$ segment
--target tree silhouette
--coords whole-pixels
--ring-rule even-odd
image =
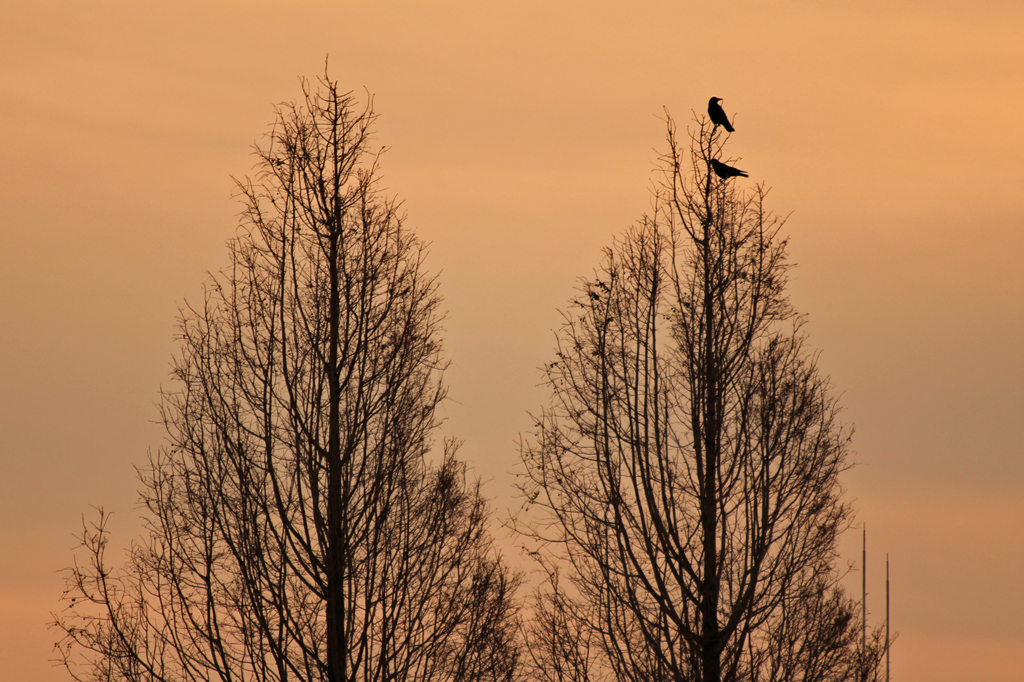
[[[210,279],[201,305],[184,309],[180,323],[181,352],[174,364],[175,387],[163,395],[162,411],[169,442],[140,474],[148,533],[131,547],[125,567],[114,571],[106,562],[106,515],[82,532],[86,561],[70,569],[65,609],[55,622],[63,634],[61,660],[78,680],[311,680],[382,682],[508,680],[517,672],[517,604],[513,599],[519,580],[493,551],[487,530],[488,512],[477,484],[469,483],[452,441],[433,456],[438,406],[445,396],[437,282],[423,267],[424,246],[404,224],[401,206],[378,189],[378,152],[371,151],[372,101],[363,107],[324,75],[315,88],[303,80],[303,100],[280,107],[265,146],[259,148],[256,178],[237,183],[245,205],[240,233],[230,244],[230,266]]]
[[[547,578],[534,603],[535,619],[526,626],[532,674],[543,682],[852,681],[876,650],[860,651],[855,605],[842,591],[835,568],[837,539],[851,518],[837,477],[848,467],[849,430],[840,423],[835,396],[817,364],[785,291],[788,268],[783,222],[767,212],[763,185],[748,193],[715,179],[713,162],[721,156],[724,136],[710,120],[699,118],[687,155],[680,151],[672,118],[652,212],[614,241],[593,279],[585,280],[558,334],[556,360],[545,367],[551,399],[522,448],[524,510],[512,522],[534,549]]]

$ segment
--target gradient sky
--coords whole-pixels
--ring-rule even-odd
[[[553,335],[578,279],[599,265],[601,248],[648,209],[651,172],[664,139],[663,106],[684,126],[712,95],[722,97],[737,129],[727,150],[752,177],[772,187],[770,207],[788,219],[793,270],[791,295],[855,428],[857,467],[844,481],[869,531],[869,607],[876,621],[884,614],[884,553],[892,561],[893,678],[902,681],[1024,680],[1024,67],[1024,3],[919,1],[539,2],[176,1],[6,2],[0,16],[0,678],[32,682],[66,679],[50,662],[55,634],[47,630],[83,515],[95,504],[114,512],[115,540],[124,544],[138,531],[134,470],[161,441],[155,402],[168,377],[178,307],[199,297],[205,271],[224,267],[239,208],[231,180],[251,170],[250,147],[273,121],[272,104],[299,96],[298,76],[317,77],[330,54],[330,73],[343,87],[375,93],[387,186],[405,201],[410,223],[432,247],[429,267],[442,273],[451,395],[444,432],[466,440],[462,454],[485,480],[499,515],[510,506],[517,439],[544,400],[538,368],[552,357]],[[846,558],[859,561],[859,533],[843,541]]]

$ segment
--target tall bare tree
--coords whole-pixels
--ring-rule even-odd
[[[705,119],[698,120],[687,154],[680,149],[672,119],[652,212],[613,243],[595,277],[583,282],[557,338],[556,359],[545,368],[552,403],[536,420],[533,435],[523,446],[525,511],[515,526],[538,543],[536,552],[549,577],[534,606],[537,616],[527,628],[534,675],[545,682],[823,681],[853,679],[864,656],[858,651],[853,606],[837,585],[836,544],[851,515],[837,478],[848,465],[849,430],[840,423],[836,401],[785,293],[788,267],[782,221],[767,212],[763,185],[746,191],[714,172],[724,155],[724,135]]]
[[[163,418],[170,441],[140,474],[148,533],[132,546],[124,568],[108,566],[106,516],[82,532],[86,559],[70,570],[65,611],[56,619],[63,662],[78,680],[328,680],[332,682],[463,682],[511,679],[517,668],[517,605],[513,597],[519,581],[493,550],[487,529],[488,511],[477,484],[470,483],[450,441],[434,456],[438,408],[444,398],[437,282],[423,267],[424,247],[404,225],[400,205],[379,190],[378,152],[372,152],[373,102],[361,106],[325,76],[316,87],[304,82],[302,101],[280,107],[266,145],[257,148],[258,173],[238,185],[245,204],[240,235],[230,243],[230,267],[210,279],[202,305],[185,309],[180,322],[182,350],[174,365],[175,388],[163,395]]]

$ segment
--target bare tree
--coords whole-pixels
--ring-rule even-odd
[[[757,682],[801,682],[805,681],[840,682],[880,682],[879,672],[886,649],[883,626],[869,630],[860,627],[856,615],[861,606],[839,587],[828,583],[828,576],[823,576],[802,586],[801,590],[785,597],[777,615],[760,636],[760,646],[751,649],[751,679]]]
[[[487,529],[489,515],[478,485],[469,483],[452,441],[432,456],[438,421],[436,410],[443,398],[438,283],[423,268],[424,247],[404,225],[400,205],[378,189],[378,153],[371,152],[372,101],[363,107],[325,76],[315,88],[304,81],[302,102],[281,106],[265,147],[257,148],[258,173],[238,185],[245,204],[240,235],[230,243],[230,267],[210,279],[202,305],[184,310],[180,324],[182,351],[174,366],[175,388],[163,395],[162,411],[169,442],[140,474],[148,533],[132,546],[125,567],[115,571],[106,563],[106,516],[82,531],[86,560],[70,569],[65,610],[54,623],[65,634],[59,648],[63,662],[78,680],[328,680],[332,682],[482,681],[511,679],[517,668],[517,604],[513,597],[519,581],[494,552]]]
[[[668,146],[651,213],[614,242],[594,278],[584,281],[557,337],[556,360],[545,368],[552,404],[536,419],[533,435],[522,447],[525,506],[536,509],[520,514],[513,525],[533,541],[548,579],[535,602],[536,617],[527,627],[532,673],[545,682],[823,681],[853,679],[858,655],[853,606],[837,585],[836,543],[851,517],[837,478],[848,465],[849,430],[842,425],[829,381],[818,368],[785,292],[788,267],[781,221],[766,211],[763,185],[746,192],[714,170],[724,151],[724,136],[706,119],[698,119],[688,155],[680,151],[672,118],[668,118]]]

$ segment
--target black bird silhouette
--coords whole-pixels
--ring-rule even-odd
[[[735,132],[735,130],[729,121],[726,114],[720,104],[721,98],[713,97],[709,100],[708,109],[708,113],[711,120],[716,126],[721,125],[730,133]]]
[[[738,176],[739,177],[749,177],[746,172],[718,161],[717,159],[712,159],[711,164],[713,171],[723,180]]]

